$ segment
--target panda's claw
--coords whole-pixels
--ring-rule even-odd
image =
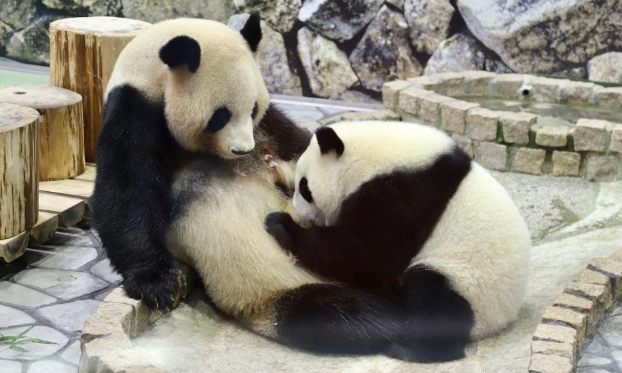
[[[134,299],[142,299],[149,308],[163,310],[173,308],[175,295],[180,289],[177,278],[178,269],[173,268],[162,270],[158,269],[152,270],[141,270],[124,274],[124,280],[123,282],[125,290],[128,296]]]
[[[294,249],[293,240],[294,230],[292,224],[296,225],[296,224],[288,213],[282,212],[269,213],[265,220],[265,228],[268,233],[274,237],[281,247],[293,253],[293,247]]]

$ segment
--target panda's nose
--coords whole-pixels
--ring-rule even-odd
[[[252,148],[249,150],[232,150],[232,153],[239,156],[244,155],[245,155],[249,154],[252,150]]]

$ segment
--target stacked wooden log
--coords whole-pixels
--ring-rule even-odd
[[[83,17],[75,18],[61,19],[50,24],[50,84],[76,92],[83,97],[85,136],[85,157],[88,162],[95,162],[95,148],[97,136],[101,129],[104,93],[115,63],[122,49],[144,28],[151,24],[141,21],[112,17]]]
[[[0,87],[0,259],[10,262],[23,254],[29,240],[44,242],[52,237],[58,226],[71,226],[81,221],[87,211],[88,199],[92,193],[95,174],[94,165],[85,165],[85,160],[94,161],[97,136],[101,127],[104,92],[117,58],[124,46],[149,24],[145,22],[112,17],[87,17],[58,20],[50,25],[51,52],[50,79],[53,86],[23,85]]]

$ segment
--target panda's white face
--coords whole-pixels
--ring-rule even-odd
[[[253,132],[268,106],[269,96],[250,51],[246,50],[234,57],[229,53],[215,53],[205,57],[205,61],[194,74],[185,71],[172,75],[165,96],[166,103],[165,110],[170,130],[178,141],[188,150],[219,155],[224,158],[234,158],[245,155],[255,147]]]
[[[363,185],[375,177],[391,173],[397,169],[418,169],[430,164],[443,153],[452,149],[454,143],[449,137],[437,130],[429,127],[412,123],[367,121],[363,122],[342,122],[319,128],[312,139],[310,144],[298,161],[296,168],[296,188],[293,201],[297,214],[302,221],[320,226],[331,226],[337,221],[343,202]]]
[[[163,104],[169,130],[180,145],[190,151],[214,154],[224,158],[233,158],[241,156],[252,150],[255,145],[253,134],[254,128],[262,118],[269,104],[269,95],[261,77],[254,55],[261,37],[260,19],[252,15],[239,33],[218,22],[200,19],[177,19],[164,21],[148,27],[129,43],[119,56],[107,88],[108,92],[116,86],[128,84],[136,88],[153,103]]]

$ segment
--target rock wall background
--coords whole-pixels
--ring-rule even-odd
[[[383,82],[438,72],[470,70],[501,72],[536,73],[622,83],[622,11],[622,0],[456,0],[2,0],[0,11],[0,56],[37,64],[49,64],[48,27],[50,22],[65,17],[106,15],[131,18],[154,22],[169,18],[185,16],[213,19],[237,28],[244,24],[246,14],[258,10],[263,17],[264,39],[259,54],[262,72],[271,92],[277,93],[362,101],[378,101]]]

